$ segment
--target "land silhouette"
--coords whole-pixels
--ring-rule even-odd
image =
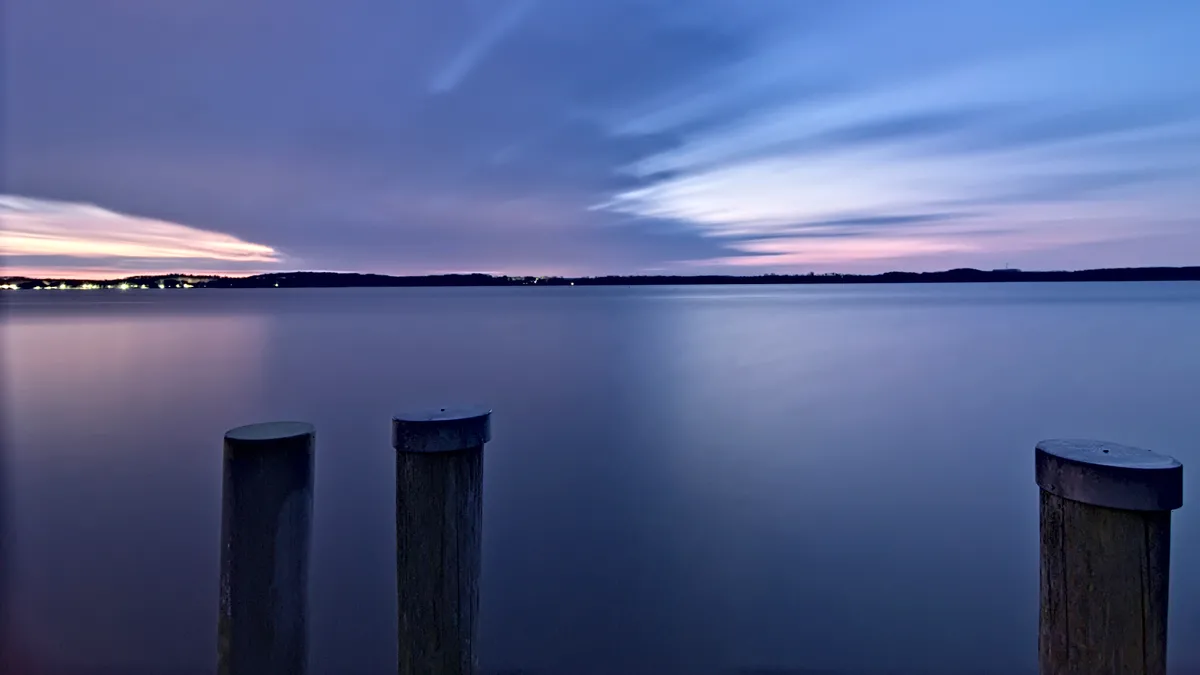
[[[54,289],[207,288],[216,289],[256,288],[447,287],[570,286],[733,285],[779,284],[792,285],[845,284],[1068,282],[1200,281],[1200,266],[1154,267],[1112,268],[1066,271],[1027,271],[1015,269],[984,270],[964,268],[933,272],[889,272],[871,275],[833,273],[740,275],[613,275],[584,277],[528,276],[505,276],[485,274],[456,274],[405,276],[359,273],[297,271],[268,273],[242,277],[178,274],[88,280],[50,278],[0,277],[0,287],[17,290]]]

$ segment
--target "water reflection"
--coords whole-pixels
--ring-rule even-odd
[[[169,667],[208,658],[216,642],[210,636],[214,616],[217,521],[212,517],[219,493],[221,423],[255,409],[263,391],[261,357],[268,340],[268,320],[263,316],[141,317],[23,316],[16,312],[4,326],[6,398],[11,406],[15,610],[24,636],[57,662]]]
[[[903,672],[1029,672],[1036,652],[1037,516],[1031,463],[1032,443],[1049,436],[1098,436],[1162,450],[1194,465],[1200,428],[1192,403],[1200,393],[1200,286],[1185,284],[847,288],[685,288],[411,289],[156,293],[108,297],[103,306],[41,298],[13,311],[5,337],[18,490],[19,610],[45,652],[81,662],[207,669],[213,663],[221,432],[239,424],[276,418],[311,420],[318,428],[311,609],[313,672],[386,673],[395,667],[394,467],[387,420],[398,409],[438,402],[484,403],[494,408],[494,439],[487,449],[480,655],[484,666],[545,672],[702,673],[749,666]],[[1189,636],[1200,631],[1200,576],[1187,573],[1200,562],[1200,522],[1185,505],[1175,519],[1171,656],[1177,666],[1200,662]]]
[[[664,453],[673,460],[671,473],[689,501],[689,518],[681,519],[674,536],[688,551],[691,602],[709,612],[710,638],[697,646],[713,664],[881,671],[901,665],[923,672],[957,668],[964,663],[987,663],[1004,672],[1027,670],[1033,650],[1013,652],[1010,636],[1035,631],[1025,598],[994,594],[988,584],[1025,587],[1036,584],[1036,549],[1027,536],[1030,510],[997,504],[987,493],[1001,482],[987,479],[987,472],[1006,471],[1014,462],[963,461],[959,442],[985,446],[998,440],[986,429],[956,419],[943,390],[964,373],[946,362],[947,354],[976,355],[1008,337],[1002,332],[976,335],[941,322],[883,305],[849,313],[840,305],[808,305],[809,298],[777,295],[744,299],[736,305],[680,303],[660,314],[663,339],[655,359],[658,373],[645,397],[663,402]],[[1024,505],[1025,476],[1020,475],[1009,492],[1013,504]],[[968,496],[958,484],[940,481],[947,472],[975,484]],[[1017,438],[1006,454],[1025,459]],[[1004,564],[992,563],[999,548],[1007,551]],[[1026,562],[1022,567],[1009,564],[1013,554]],[[986,527],[990,539],[969,534]]]

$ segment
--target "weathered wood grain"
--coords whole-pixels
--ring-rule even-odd
[[[1039,667],[1041,675],[1165,675],[1166,669],[1167,602],[1169,575],[1170,509],[1181,502],[1181,465],[1169,458],[1139,450],[1095,442],[1072,441],[1039,443],[1037,456],[1040,493],[1040,588]],[[1111,507],[1111,503],[1169,507],[1140,510]],[[1064,493],[1097,503],[1068,498]]]
[[[490,412],[470,409],[400,415],[393,419],[393,445],[397,452],[396,520],[398,617],[398,672],[402,675],[466,675],[476,673],[475,639],[478,621],[481,560],[483,446],[489,439]]]
[[[225,435],[219,616],[218,623],[218,675],[303,675],[307,668],[307,595],[315,435],[312,425],[296,422],[276,422],[236,428]]]

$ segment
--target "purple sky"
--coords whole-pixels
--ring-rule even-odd
[[[353,270],[403,274],[469,271],[520,274],[871,271],[1013,266],[1042,269],[1200,263],[1200,3],[1147,0],[876,0],[6,0],[3,41],[0,247],[12,273],[116,276],[143,271]]]

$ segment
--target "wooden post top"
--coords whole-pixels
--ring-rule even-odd
[[[225,439],[240,442],[269,442],[282,440],[314,434],[314,425],[303,422],[280,421],[254,424],[237,427],[226,432]]]
[[[490,410],[481,406],[454,407],[405,412],[393,417],[392,430],[393,448],[399,452],[412,453],[428,453],[453,452],[481,446],[490,441]]]
[[[1182,464],[1173,458],[1148,450],[1101,441],[1082,439],[1055,439],[1038,442],[1035,453],[1036,482],[1042,490],[1064,498],[1103,507],[1139,511],[1166,511],[1180,508],[1183,500]]]

